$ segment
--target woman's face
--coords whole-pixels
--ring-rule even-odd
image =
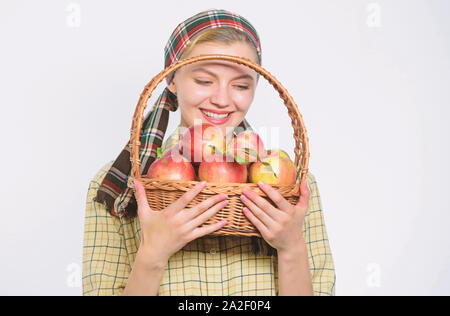
[[[231,62],[220,60],[210,60],[189,64],[176,71],[174,78],[168,88],[177,95],[178,103],[181,113],[181,126],[189,127],[200,122],[212,124],[219,127],[225,137],[235,129],[243,120],[253,100],[257,82],[257,73],[248,67]],[[197,56],[201,54],[224,54],[248,58],[258,64],[256,51],[249,43],[237,42],[230,45],[211,43],[205,43],[197,45],[186,58]]]

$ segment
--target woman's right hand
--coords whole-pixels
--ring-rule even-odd
[[[135,181],[135,196],[137,201],[138,209],[137,213],[140,221],[141,233],[141,242],[138,252],[143,253],[144,260],[153,263],[157,262],[161,265],[165,265],[170,257],[182,248],[188,243],[193,240],[211,233],[222,227],[228,223],[224,221],[202,227],[199,227],[220,210],[227,205],[227,195],[223,194],[215,195],[191,208],[185,208],[201,191],[206,186],[205,182],[200,183],[162,211],[154,211],[149,207],[144,186],[139,181]]]

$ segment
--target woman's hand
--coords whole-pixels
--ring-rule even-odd
[[[158,263],[166,264],[170,256],[185,246],[188,242],[213,232],[227,224],[227,221],[223,221],[203,227],[199,227],[217,212],[228,204],[227,195],[223,194],[215,195],[191,208],[185,208],[205,186],[205,182],[200,183],[162,211],[154,211],[149,207],[144,187],[141,182],[135,181],[135,185],[136,189],[135,194],[138,206],[138,215],[141,227],[141,244],[138,250],[153,263],[158,259]]]
[[[243,211],[246,216],[259,231],[268,244],[279,251],[287,251],[298,248],[303,240],[302,231],[303,222],[308,210],[308,206],[310,194],[306,181],[302,181],[300,187],[300,197],[298,202],[295,206],[291,204],[277,191],[269,185],[263,182],[259,182],[258,184],[262,191],[274,202],[277,207],[275,207],[266,200],[251,190],[246,188],[240,198],[246,206]]]

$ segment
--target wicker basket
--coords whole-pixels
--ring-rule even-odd
[[[308,139],[305,127],[297,106],[287,91],[274,76],[257,64],[246,58],[227,55],[200,55],[195,57],[178,61],[161,72],[148,83],[142,92],[134,114],[131,131],[131,153],[130,158],[132,166],[128,184],[134,188],[134,178],[144,184],[150,208],[156,211],[164,209],[178,199],[187,191],[191,190],[199,182],[195,181],[163,181],[150,179],[145,175],[141,175],[140,170],[141,162],[139,158],[140,134],[147,102],[158,85],[161,82],[173,72],[186,65],[197,62],[216,59],[232,62],[249,67],[264,77],[278,92],[288,111],[294,131],[293,136],[295,140],[295,164],[297,172],[297,183],[293,185],[272,185],[287,200],[292,204],[297,203],[300,193],[299,180],[304,180],[308,171],[309,153]],[[248,187],[274,205],[274,204],[256,184],[246,183],[239,184],[235,183],[222,184],[216,183],[207,183],[205,187],[187,207],[191,207],[214,195],[221,193],[228,195],[228,204],[202,225],[209,225],[225,219],[229,223],[209,235],[224,236],[254,236],[261,237],[260,233],[242,212],[244,206],[240,198],[243,190]]]

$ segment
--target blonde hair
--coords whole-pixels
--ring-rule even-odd
[[[243,31],[239,30],[235,28],[223,27],[218,27],[207,30],[196,37],[187,45],[180,59],[184,59],[191,53],[195,46],[204,43],[218,43],[225,44],[229,45],[237,42],[241,42],[249,44],[254,48],[257,59],[258,59],[257,47],[250,35]],[[171,83],[176,72],[175,70],[168,78],[168,84]],[[257,74],[257,83],[259,80],[260,74]]]

